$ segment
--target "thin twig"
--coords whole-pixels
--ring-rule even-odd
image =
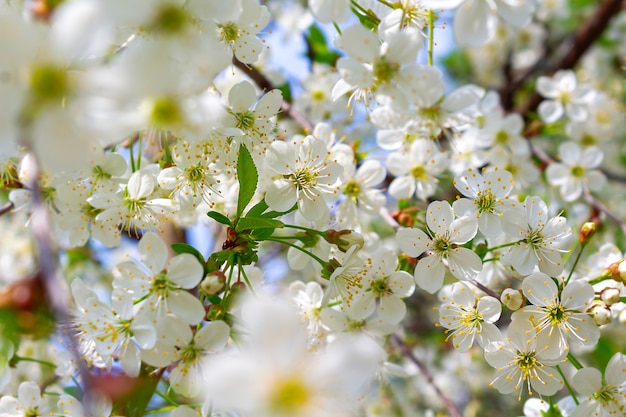
[[[471,279],[470,282],[482,291],[490,296],[494,297],[498,300],[500,300],[500,294],[499,294],[493,290],[490,289],[481,283],[474,279]]]
[[[233,56],[233,65],[243,72],[261,89],[265,91],[269,91],[276,88],[265,75],[256,68],[250,65],[243,63]],[[292,104],[283,99],[281,106],[284,114],[297,122],[308,132],[313,132],[314,128],[313,124],[298,112],[294,108]]]
[[[0,207],[0,216],[7,213],[11,212],[11,211],[14,207],[14,203],[12,202],[8,202],[6,203]]]
[[[452,417],[462,417],[462,414],[455,404],[446,396],[436,384],[432,376],[426,367],[412,351],[402,339],[401,337],[395,334],[392,337],[394,341],[399,347],[403,354],[413,362],[418,368],[427,381],[432,387]]]
[[[38,182],[39,175],[37,163],[35,164],[30,187],[32,191],[32,203],[31,226],[37,243],[39,267],[41,280],[46,292],[46,297],[59,323],[71,324],[71,317],[68,306],[69,305],[67,285],[63,277],[59,274],[57,262],[58,257],[52,246],[51,237],[51,228],[48,210],[41,194],[41,188]],[[83,387],[83,392],[90,392],[91,380],[91,374],[85,364],[71,333],[60,330],[76,362]],[[83,403],[86,413],[90,415],[90,404],[86,397]]]

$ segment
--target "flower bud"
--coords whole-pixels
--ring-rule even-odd
[[[612,316],[611,311],[604,303],[600,302],[595,302],[587,311],[593,318],[595,323],[599,326],[601,326],[612,322]]]
[[[500,301],[508,308],[513,311],[515,311],[522,307],[524,303],[524,297],[521,291],[510,288],[507,288],[502,292]]]
[[[623,259],[620,260],[611,264],[606,268],[605,268],[603,273],[603,277],[609,277],[618,282],[626,282],[626,266]]]
[[[579,238],[579,242],[582,243],[586,243],[595,233],[597,229],[597,227],[596,223],[592,222],[587,222],[582,225],[582,226],[580,230]]]
[[[626,309],[621,311],[618,317],[620,324],[622,324],[626,325]]]
[[[346,229],[338,231],[331,229],[323,234],[324,239],[329,243],[334,244],[343,252],[347,252],[350,247],[357,245],[361,250],[364,245],[364,240],[362,235],[358,233],[351,230]]]
[[[619,280],[615,278],[613,278],[617,281],[624,283],[626,283],[626,264],[623,259],[619,264],[618,267],[619,276]]]
[[[209,321],[223,320],[224,317],[226,313],[226,310],[224,306],[217,304],[213,304],[208,306],[207,310],[206,319]]]
[[[607,287],[601,291],[600,296],[601,300],[608,306],[610,306],[619,302],[620,300],[620,291],[618,288],[612,287]]]
[[[206,276],[200,284],[199,289],[203,294],[208,295],[213,295],[223,291],[225,288],[225,281],[226,281],[224,273],[221,271],[215,271],[206,275]]]

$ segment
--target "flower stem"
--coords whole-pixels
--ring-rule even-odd
[[[27,362],[32,362],[47,366],[54,368],[58,366],[54,364],[53,363],[42,360],[36,359],[35,358],[23,357],[16,355],[14,355],[12,359],[18,362],[20,361]]]
[[[270,241],[273,241],[277,243],[283,244],[289,246],[306,254],[318,262],[322,267],[323,269],[326,265],[326,262],[310,252],[305,250],[302,248],[289,242],[283,240],[277,239],[271,237],[264,240]]]
[[[560,365],[557,365],[556,368],[559,373],[561,376],[568,391],[572,397],[576,405],[580,404],[579,403],[575,394],[575,393],[561,369]]]
[[[568,353],[567,358],[573,365],[576,369],[580,369],[584,367],[583,366],[571,353]]]
[[[434,40],[434,13],[432,9],[429,9],[428,14],[428,21],[429,29],[428,42],[429,40],[428,49],[428,65],[433,67],[433,62]]]
[[[584,243],[581,243],[580,248],[568,275],[567,279],[565,281],[564,285],[567,285],[571,278],[574,272],[584,250],[586,246],[586,242],[582,242]]]
[[[168,403],[172,405],[173,406],[178,407],[178,404],[166,395],[162,393],[158,390],[155,390],[155,394],[160,397]]]
[[[250,290],[253,295],[256,295],[252,285],[251,284],[244,269],[242,263],[241,265],[241,261],[238,261],[238,265],[239,271],[243,277],[244,280],[246,284]]]
[[[494,246],[495,247],[487,248],[485,251],[485,253],[496,250],[512,246],[516,245],[519,242],[517,241],[513,242],[511,242],[500,245]]]

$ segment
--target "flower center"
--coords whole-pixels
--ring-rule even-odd
[[[66,72],[64,69],[51,65],[44,65],[34,68],[30,75],[30,87],[33,94],[38,101],[52,101],[61,99],[69,92],[69,84]]]
[[[374,63],[373,70],[373,75],[376,81],[375,84],[378,85],[390,82],[398,71],[400,67],[399,64],[386,61],[385,57],[384,57]]]
[[[459,321],[467,328],[473,328],[480,327],[484,320],[482,315],[474,308],[464,311],[463,316]]]
[[[29,407],[28,409],[24,410],[24,417],[38,417],[42,415],[39,412],[38,407]]]
[[[195,183],[199,182],[203,180],[205,175],[205,171],[202,165],[200,163],[195,165],[191,166],[186,169],[186,177],[190,183]]]
[[[169,97],[161,97],[154,100],[150,114],[150,120],[155,126],[162,127],[170,126],[182,120],[183,114],[177,101]]]
[[[202,353],[202,349],[198,348],[193,342],[179,349],[178,355],[183,363],[187,364],[194,363],[200,357]]]
[[[567,321],[568,318],[564,308],[562,305],[554,305],[548,308],[548,316],[552,325],[554,326],[562,322]]]
[[[347,183],[345,187],[344,192],[346,195],[354,200],[356,200],[357,197],[360,191],[360,185],[355,181],[351,181]]]
[[[310,188],[316,185],[315,177],[316,179],[316,173],[308,168],[304,168],[299,170],[292,176],[292,180],[296,183],[297,188],[300,190]]]
[[[174,4],[168,4],[170,5],[165,5],[159,9],[153,23],[153,30],[166,34],[175,34],[181,31],[185,26],[188,21],[188,16],[184,9]]]
[[[269,397],[270,408],[274,410],[276,414],[283,415],[299,415],[298,411],[304,407],[310,402],[311,396],[310,390],[300,376],[296,375],[292,375],[275,383]]]
[[[151,285],[151,293],[154,293],[163,298],[167,297],[168,293],[172,290],[177,288],[167,277],[165,273],[158,273],[153,279]]]
[[[505,131],[501,130],[497,132],[495,138],[495,142],[502,145],[507,143],[509,139],[509,134]]]
[[[574,177],[579,178],[583,177],[585,173],[585,169],[583,167],[579,166],[575,166],[571,168],[571,173]]]
[[[387,280],[387,276],[386,278],[378,280],[375,281],[371,283],[370,287],[372,292],[379,298],[384,295],[388,295],[392,294],[392,292],[389,286]]]
[[[518,352],[515,358],[515,363],[524,375],[524,380],[530,372],[537,364],[537,360],[534,352]]]
[[[443,238],[439,238],[434,241],[433,247],[433,251],[437,253],[439,255],[444,258],[447,258],[451,249],[453,249],[453,244],[450,243],[450,242]]]
[[[598,143],[598,139],[594,136],[588,133],[586,133],[581,137],[580,141],[583,146],[589,146],[594,145]]]
[[[247,111],[242,113],[236,113],[233,115],[237,118],[237,123],[236,127],[245,131],[254,129],[255,118],[256,119],[254,112],[250,111]]]
[[[441,110],[438,106],[434,106],[432,107],[427,107],[419,109],[418,115],[423,119],[424,119],[435,122],[439,122],[441,115]]]
[[[240,37],[239,30],[237,26],[234,22],[230,22],[224,25],[218,25],[219,29],[219,34],[223,40],[229,43],[236,41]]]
[[[421,166],[415,166],[411,171],[411,172],[413,176],[416,180],[426,180],[428,177],[425,167],[420,165]]]
[[[487,212],[491,214],[494,210],[497,202],[494,195],[489,191],[487,191],[479,195],[474,202],[474,203],[478,209],[479,213]]]
[[[605,386],[601,388],[603,389],[591,395],[597,401],[603,404],[608,404],[615,401],[615,395],[618,394],[618,389],[610,383]]]
[[[312,92],[312,99],[315,101],[323,101],[325,98],[326,97],[324,92],[320,90],[317,90]]]
[[[540,231],[541,230],[533,230],[528,236],[525,241],[528,245],[534,249],[541,247],[544,240],[544,239]]]

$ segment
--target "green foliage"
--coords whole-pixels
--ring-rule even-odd
[[[232,223],[228,217],[223,214],[216,211],[208,211],[207,216],[213,219],[219,223],[227,226],[232,227]]]
[[[466,83],[471,81],[474,72],[473,65],[470,58],[463,49],[456,49],[445,57],[442,61],[443,64],[454,79],[460,83]]]
[[[329,49],[326,39],[321,29],[317,25],[313,24],[309,27],[308,35],[305,35],[305,42],[306,40],[308,50],[307,55],[310,58],[311,62],[315,62],[329,65],[330,66],[334,66],[336,61],[340,56],[338,53]]]
[[[253,217],[247,216],[238,220],[235,230],[238,232],[249,230],[260,229],[269,229],[282,228],[284,227],[284,223],[278,220],[261,217]]]
[[[193,255],[204,268],[204,274],[208,273],[207,269],[206,262],[203,255],[194,247],[188,244],[182,243],[175,243],[170,246],[174,252],[178,254],[182,254],[185,253]]]
[[[237,161],[237,172],[239,187],[239,192],[237,210],[237,217],[241,216],[245,208],[249,203],[253,197],[257,187],[258,179],[258,172],[251,156],[247,148],[242,144],[239,149],[239,153]]]

